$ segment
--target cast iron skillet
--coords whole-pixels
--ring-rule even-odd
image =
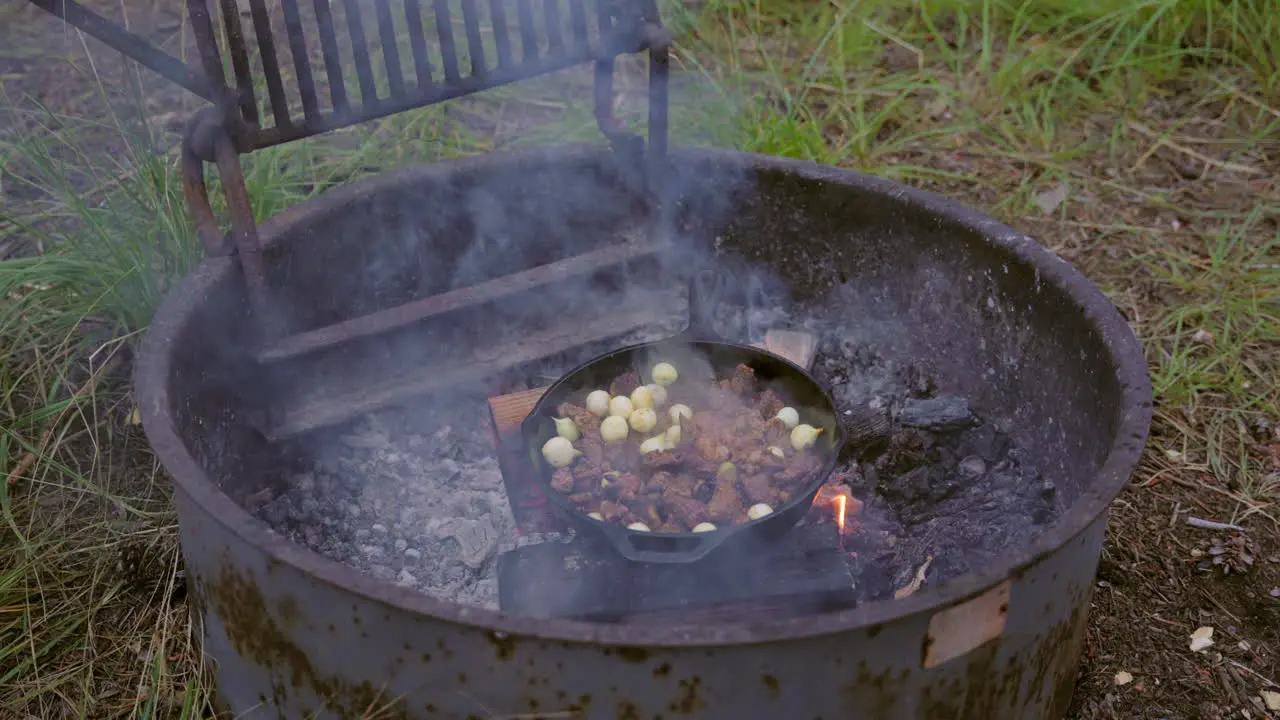
[[[629,561],[649,563],[692,563],[730,540],[738,544],[776,540],[803,518],[836,465],[843,437],[831,397],[806,371],[779,355],[751,346],[725,342],[711,328],[708,309],[692,280],[689,289],[690,322],[685,331],[668,339],[629,346],[598,356],[564,375],[544,393],[522,425],[522,435],[534,475],[558,510],[579,532],[605,540]],[[673,363],[680,373],[676,388],[687,380],[703,381],[708,373],[724,377],[740,362],[753,367],[757,382],[775,388],[786,402],[800,411],[802,421],[824,429],[812,451],[820,453],[824,462],[806,486],[768,516],[742,524],[703,533],[665,533],[633,531],[616,522],[598,521],[589,517],[550,485],[554,469],[543,458],[540,447],[555,434],[556,409],[563,401],[585,406],[585,395],[593,389],[607,389],[614,377],[634,368],[646,379],[653,364],[662,360]]]

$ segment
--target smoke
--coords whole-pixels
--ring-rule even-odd
[[[273,296],[293,333],[303,332],[468,288],[488,288],[488,301],[472,308],[463,303],[386,333],[349,342],[290,361],[285,371],[255,385],[250,404],[264,403],[315,414],[322,430],[288,440],[288,453],[305,463],[335,463],[366,440],[349,440],[361,410],[374,410],[379,433],[388,437],[430,438],[428,445],[387,451],[388,458],[413,453],[455,461],[455,454],[438,446],[458,440],[440,429],[466,417],[473,436],[489,395],[542,386],[591,357],[625,344],[663,339],[682,331],[689,319],[687,291],[690,285],[710,310],[711,329],[728,342],[758,343],[769,329],[805,329],[824,337],[837,333],[851,344],[889,348],[901,342],[900,312],[885,295],[833,279],[832,267],[812,262],[807,254],[806,208],[780,208],[761,201],[758,177],[745,165],[686,156],[648,176],[648,166],[623,155],[564,147],[461,162],[449,169],[412,169],[379,180],[376,192],[331,206],[289,237],[271,259]],[[503,278],[622,244],[660,246],[660,250],[618,265],[534,284],[516,293],[502,294],[489,285]],[[832,381],[829,390],[848,408],[901,404],[906,393],[890,364],[870,365]],[[378,467],[415,467],[396,480],[418,489],[454,481],[458,464],[438,463],[439,473],[422,472],[423,464],[387,461]],[[688,76],[676,78],[671,119],[677,135],[681,133],[680,103],[726,92]],[[363,523],[386,530],[394,502],[361,512],[361,520],[334,520],[333,527]],[[759,552],[757,547],[730,544],[721,548],[720,561],[730,564]],[[586,106],[590,84],[568,74],[557,94],[578,93]],[[772,215],[767,230],[749,225],[746,211]],[[623,110],[638,104],[633,84],[625,83]],[[357,493],[373,479],[357,474],[345,483]],[[487,504],[464,519],[475,522],[498,511]],[[891,526],[868,509],[864,524]],[[748,104],[748,98],[729,98],[728,106]],[[835,252],[815,245],[814,256]],[[797,217],[794,229],[778,218]],[[733,235],[757,235],[745,244]]]

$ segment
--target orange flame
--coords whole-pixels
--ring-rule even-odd
[[[849,515],[857,514],[862,505],[859,501],[851,496],[848,487],[843,485],[825,485],[818,494],[817,500],[828,502],[832,510],[833,518],[841,535],[845,533],[848,526],[847,519]]]

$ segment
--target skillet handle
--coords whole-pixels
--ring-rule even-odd
[[[602,524],[605,531],[617,551],[627,560],[636,563],[665,564],[685,564],[699,561],[721,544],[730,531],[725,530],[694,534],[682,534],[677,537],[661,534],[632,531],[616,525]]]

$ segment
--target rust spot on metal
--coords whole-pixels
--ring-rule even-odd
[[[671,668],[669,663],[664,662],[653,669],[653,676],[656,678],[665,678],[670,674]]]
[[[431,662],[433,658],[432,654],[425,652],[421,654],[421,661],[425,664]]]
[[[623,701],[619,703],[617,716],[618,720],[640,720],[639,712],[634,703],[627,701]]]
[[[688,715],[701,711],[705,708],[705,704],[698,694],[701,683],[700,675],[679,681],[681,695],[676,701],[670,704],[668,709],[673,713]]]
[[[279,600],[278,605],[279,613],[282,620],[287,627],[291,625],[298,619],[300,612],[299,605],[297,599],[291,595],[285,595]]]
[[[777,677],[771,674],[764,674],[761,678],[764,685],[769,690],[771,695],[775,698],[780,695],[780,685]]]
[[[464,685],[468,684],[468,676],[464,673],[459,673],[457,676],[457,680],[459,684]]]
[[[619,648],[606,649],[606,655],[610,654],[610,650],[619,657],[625,661],[639,664],[647,661],[649,657],[649,651],[642,648],[630,647],[617,647]]]
[[[306,654],[280,625],[272,614],[262,593],[251,577],[237,572],[230,559],[225,558],[215,580],[208,583],[207,590],[210,606],[221,621],[228,640],[239,655],[259,665],[282,673],[275,684],[277,704],[284,701],[288,692],[306,689],[318,697],[329,711],[342,717],[359,717],[370,707],[380,707],[382,719],[407,719],[407,712],[401,703],[388,698],[383,690],[367,681],[355,682],[319,673]],[[296,615],[299,611],[295,600],[290,612]],[[288,604],[281,600],[280,607]]]
[[[516,640],[509,635],[501,635],[497,633],[491,632],[484,635],[490,642],[494,646],[498,660],[506,660],[512,657],[515,650]]]
[[[882,631],[885,625],[881,624],[877,624],[870,627],[866,630],[866,634],[868,639],[873,639],[879,635]]]

